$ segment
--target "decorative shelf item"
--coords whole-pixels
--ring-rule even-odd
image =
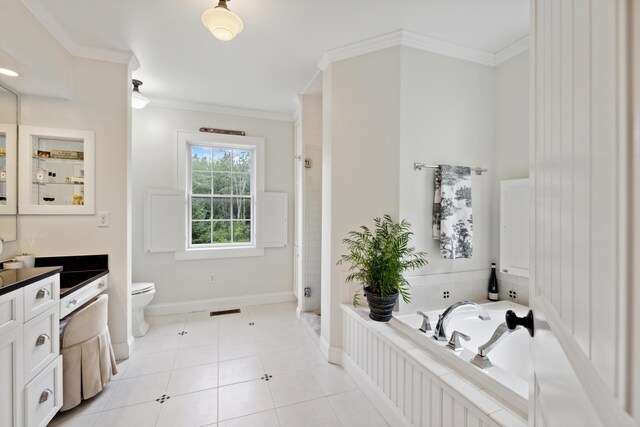
[[[82,130],[47,128],[31,126],[20,126],[20,145],[19,214],[94,214],[95,160],[95,132]]]

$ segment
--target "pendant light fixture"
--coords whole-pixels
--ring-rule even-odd
[[[142,95],[138,87],[143,84],[140,80],[134,79],[132,81],[133,87],[132,98],[132,107],[136,109],[141,109],[145,107],[149,103],[149,99]]]
[[[204,26],[218,39],[224,41],[230,41],[243,30],[243,23],[239,16],[227,8],[227,0],[219,0],[218,6],[207,10],[202,15],[202,21]]]

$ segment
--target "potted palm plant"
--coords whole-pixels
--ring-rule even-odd
[[[409,302],[408,283],[402,274],[408,270],[412,270],[423,266],[427,264],[425,252],[419,252],[414,248],[409,246],[410,239],[413,234],[410,230],[410,225],[405,219],[396,224],[388,214],[381,218],[374,218],[375,228],[371,230],[365,226],[361,226],[359,231],[351,231],[343,241],[348,250],[347,254],[342,256],[338,264],[349,263],[349,273],[346,278],[347,283],[355,281],[361,285],[354,295],[353,301],[354,307],[359,301],[359,292],[363,287],[370,310],[369,317],[376,321],[387,322],[392,316],[392,311],[400,294],[405,302]]]

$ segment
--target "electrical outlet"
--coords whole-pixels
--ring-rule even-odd
[[[97,214],[97,221],[98,227],[109,227],[110,223],[110,216],[108,211],[99,211]]]
[[[215,284],[216,278],[215,274],[213,273],[212,272],[209,276],[209,283],[214,284]]]

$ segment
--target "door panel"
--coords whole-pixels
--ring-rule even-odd
[[[531,418],[533,425],[563,426],[576,425],[631,425],[628,376],[632,371],[627,351],[629,322],[626,315],[631,285],[627,262],[633,254],[628,254],[628,194],[633,191],[630,169],[625,166],[632,144],[627,129],[629,82],[627,74],[628,38],[627,24],[629,0],[532,0],[532,102],[532,252],[532,294],[530,298],[536,319],[536,333],[531,347],[534,370]]]

